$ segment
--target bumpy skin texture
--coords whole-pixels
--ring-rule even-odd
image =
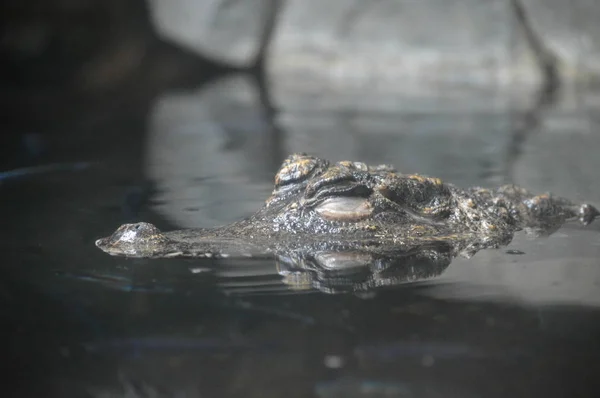
[[[97,240],[96,245],[109,254],[133,257],[190,257],[238,255],[253,255],[257,253],[287,253],[330,252],[353,250],[377,256],[389,256],[399,251],[405,252],[413,248],[438,242],[450,245],[455,253],[470,255],[483,248],[498,247],[509,243],[515,231],[523,229],[539,234],[551,234],[569,218],[579,218],[584,225],[590,222],[600,213],[589,204],[577,205],[565,199],[546,194],[536,196],[517,186],[509,185],[491,190],[477,187],[464,190],[435,178],[397,173],[391,165],[369,166],[359,162],[344,161],[335,163],[303,154],[295,154],[286,159],[275,177],[275,188],[263,207],[247,219],[215,229],[193,229],[165,232],[148,223],[124,224],[112,236]]]

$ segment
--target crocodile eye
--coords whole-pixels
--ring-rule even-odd
[[[309,176],[319,163],[319,159],[306,155],[300,154],[302,155],[292,155],[285,160],[275,177],[275,184],[277,187],[290,184],[291,183],[302,180]]]
[[[316,254],[314,258],[319,264],[322,267],[329,270],[346,270],[366,267],[374,262],[373,254],[356,251],[349,251],[347,252],[321,252]]]
[[[367,199],[355,197],[330,197],[325,200],[315,208],[315,211],[323,218],[330,221],[358,221],[366,218],[374,211]]]

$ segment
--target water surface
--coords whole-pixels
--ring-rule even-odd
[[[596,396],[599,387],[595,369],[600,353],[600,224],[584,228],[570,223],[548,238],[533,239],[520,232],[506,249],[480,251],[472,259],[456,259],[437,277],[357,293],[335,293],[311,283],[290,287],[272,259],[220,260],[130,260],[107,256],[94,247],[94,239],[111,233],[121,223],[144,220],[166,229],[224,224],[253,213],[269,195],[273,176],[284,156],[300,150],[331,159],[395,164],[401,171],[433,175],[462,186],[515,182],[536,191],[547,191],[600,204],[596,172],[600,165],[596,95],[575,95],[537,115],[539,122],[515,145],[522,116],[536,107],[489,106],[485,109],[436,102],[397,109],[313,109],[310,99],[298,97],[274,114],[261,103],[253,85],[238,77],[194,90],[163,93],[140,102],[126,102],[108,112],[98,104],[35,128],[23,120],[23,130],[41,134],[45,150],[32,161],[16,155],[6,171],[23,167],[61,165],[2,175],[0,217],[3,222],[0,295],[7,332],[5,366],[27,376],[13,383],[23,396],[232,397],[531,397]],[[15,153],[30,153],[20,143]],[[398,104],[410,102],[399,93]]]

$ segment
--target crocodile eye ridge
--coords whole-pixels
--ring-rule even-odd
[[[290,184],[307,178],[319,164],[319,159],[305,154],[295,154],[287,158],[283,163],[275,177],[275,186],[277,187]]]

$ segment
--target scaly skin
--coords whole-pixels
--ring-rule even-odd
[[[577,218],[586,226],[600,213],[590,204],[579,205],[549,194],[534,195],[519,187],[510,184],[491,190],[477,187],[464,190],[435,178],[397,173],[392,166],[368,166],[363,163],[344,161],[335,163],[303,154],[295,154],[286,159],[275,177],[275,188],[263,207],[250,217],[226,226],[210,229],[193,229],[165,232],[148,223],[125,224],[109,237],[97,240],[96,245],[109,254],[131,257],[194,257],[293,252],[306,254],[311,250],[329,251],[352,250],[383,256],[387,256],[437,242],[443,242],[453,248],[453,253],[470,255],[483,248],[495,248],[508,244],[516,231],[523,229],[539,234],[551,234],[568,219]]]

